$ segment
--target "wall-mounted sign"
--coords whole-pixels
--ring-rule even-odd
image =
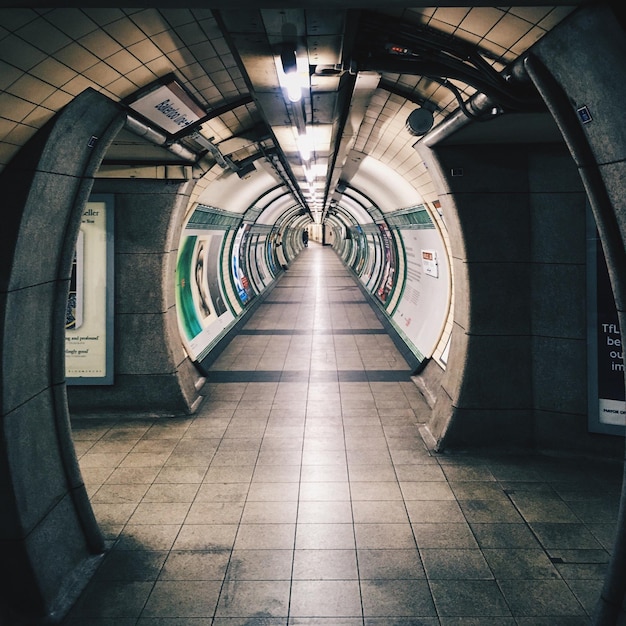
[[[113,384],[113,201],[111,196],[97,196],[93,195],[85,206],[76,245],[66,312],[65,345],[65,366],[67,383],[77,385],[96,385]]]
[[[626,422],[626,396],[624,380],[624,365],[623,348],[617,312],[602,247],[594,223],[589,228],[588,247],[588,369],[589,375],[588,390],[589,406],[588,427],[591,432],[624,435]]]
[[[592,121],[593,119],[590,112],[588,106],[584,105],[576,109],[579,117],[579,118],[584,125]]]
[[[439,274],[438,267],[437,256],[437,252],[433,250],[421,250],[422,260],[422,267],[425,274],[432,277],[437,278]]]
[[[206,116],[206,112],[194,102],[190,95],[174,80],[158,85],[142,94],[135,100],[128,104],[130,108],[140,114],[150,122],[171,135],[175,134]]]

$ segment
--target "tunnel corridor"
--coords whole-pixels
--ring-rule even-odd
[[[109,549],[91,582],[64,622],[63,626],[190,624],[221,626],[446,626],[474,619],[500,626],[535,624],[582,626],[587,624],[601,586],[611,545],[621,476],[618,464],[521,455],[438,455],[427,448],[419,432],[429,409],[410,378],[409,368],[350,273],[331,249],[314,243],[302,252],[242,329],[211,366],[210,377],[203,390],[208,399],[194,416],[167,420],[138,416],[73,416],[74,441],[94,510]]]
[[[0,405],[0,548],[11,573],[0,588],[1,626],[172,626],[413,626],[511,626],[613,626],[626,618],[626,485],[622,480],[626,407],[623,350],[626,303],[625,153],[626,25],[617,1],[565,0],[546,7],[527,0],[509,8],[465,1],[454,7],[328,0],[267,8],[248,0],[199,6],[133,8],[13,7],[0,8]]]

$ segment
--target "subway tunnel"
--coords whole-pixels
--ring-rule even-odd
[[[626,624],[626,498],[621,497],[625,405],[622,335],[626,272],[624,210],[626,39],[618,4],[597,2],[519,3],[512,7],[460,2],[448,7],[392,2],[367,2],[226,3],[152,8],[9,7],[0,9],[0,183],[2,191],[2,417],[0,465],[0,533],[5,571],[0,608],[0,624],[363,626],[482,624]],[[245,544],[254,512],[258,532],[290,526],[291,544]],[[255,572],[234,557],[245,553],[266,556]],[[283,464],[259,463],[265,447],[291,460]],[[345,475],[334,466],[338,454],[345,460]],[[284,557],[281,576],[268,570]],[[209,537],[194,544],[201,526]],[[338,523],[338,503],[349,509]]]

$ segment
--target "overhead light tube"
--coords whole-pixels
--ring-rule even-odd
[[[298,57],[295,44],[291,43],[284,43],[281,48],[280,56],[276,58],[276,64],[280,86],[285,90],[288,99],[292,102],[299,102],[302,98],[302,92],[304,88],[308,86],[308,63],[307,59]]]
[[[298,134],[297,139],[297,146],[301,157],[304,161],[308,161],[311,159],[312,149],[312,141],[309,135],[305,133],[306,134]]]

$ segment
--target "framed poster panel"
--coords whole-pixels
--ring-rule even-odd
[[[626,413],[626,399],[624,379],[624,360],[618,316],[602,246],[592,217],[588,217],[587,249],[588,290],[588,430],[592,432],[619,435],[625,435]]]
[[[65,361],[66,381],[68,385],[112,385],[114,377],[113,366],[113,317],[114,279],[113,220],[114,204],[112,195],[92,195],[86,204],[83,212],[75,249],[66,313],[65,342]]]

